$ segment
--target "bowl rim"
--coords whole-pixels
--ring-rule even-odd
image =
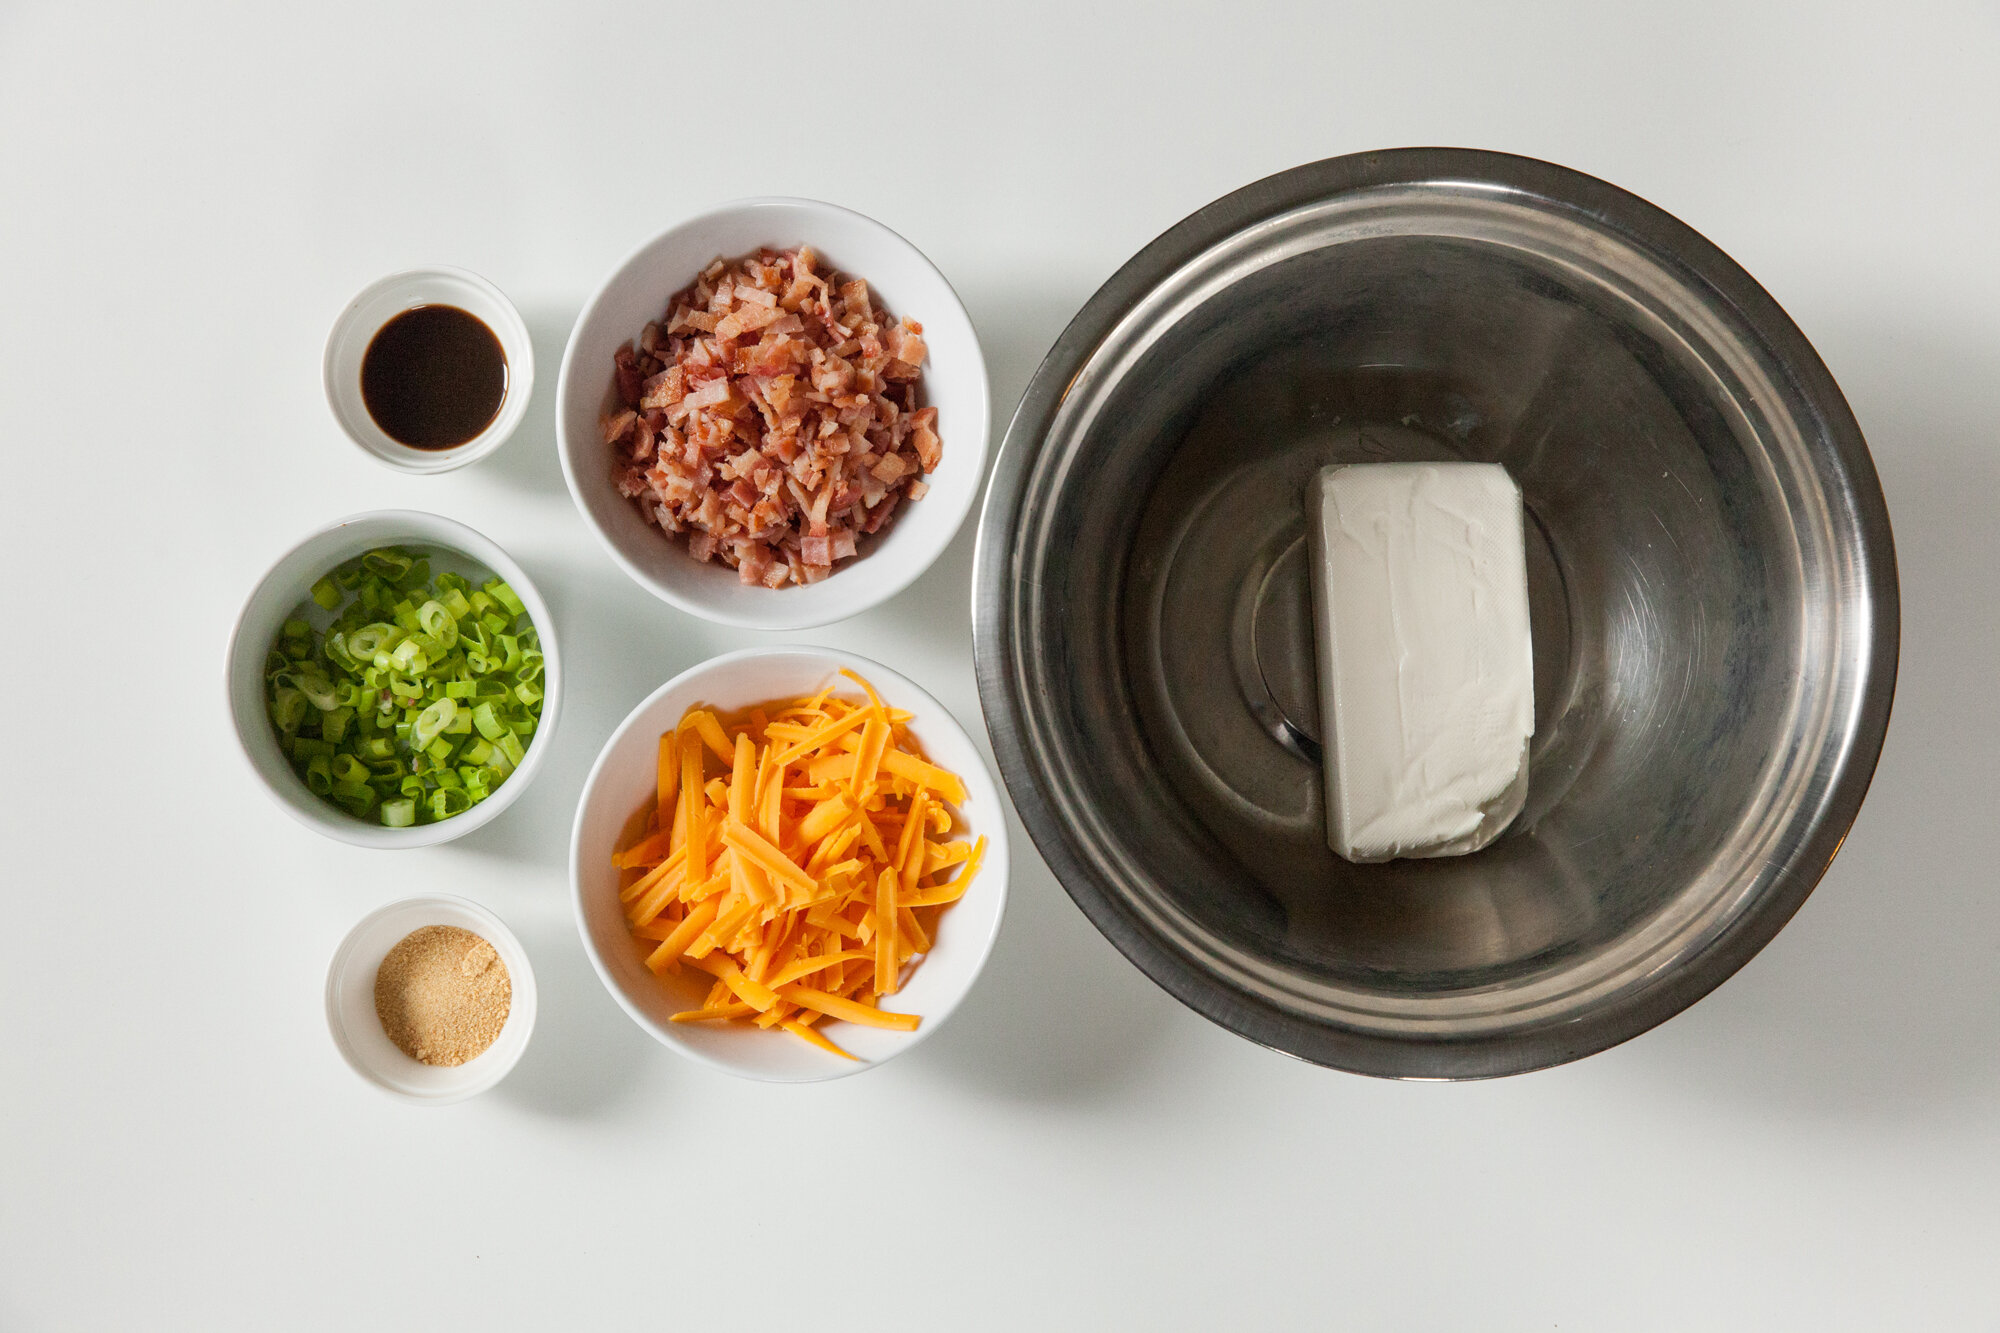
[[[497,285],[479,274],[460,267],[436,264],[403,269],[374,280],[352,296],[329,327],[322,349],[321,384],[326,406],[344,436],[374,462],[406,475],[438,475],[471,465],[497,451],[511,438],[525,418],[533,393],[536,369],[532,336],[518,309]],[[337,346],[362,305],[380,295],[434,276],[468,285],[492,301],[503,314],[506,327],[493,330],[506,353],[509,382],[500,410],[481,433],[457,447],[429,452],[399,443],[382,433],[389,446],[381,447],[364,439],[337,403],[335,378]]]
[[[951,711],[921,686],[893,668],[859,654],[810,644],[786,644],[736,650],[705,659],[670,678],[638,702],[605,740],[583,784],[572,824],[569,858],[569,882],[572,913],[582,946],[599,981],[624,1013],[659,1043],[684,1058],[711,1069],[756,1082],[798,1084],[834,1081],[885,1065],[929,1039],[959,1009],[985,971],[1005,923],[1011,877],[1004,788],[990,771],[971,735]],[[588,926],[582,870],[584,820],[604,767],[642,715],[668,694],[746,660],[782,656],[815,660],[834,672],[847,667],[867,677],[886,701],[896,697],[899,706],[922,710],[922,716],[955,733],[979,759],[975,771],[963,775],[975,798],[988,797],[994,813],[979,831],[989,840],[980,886],[995,896],[993,920],[962,987],[944,1005],[926,1013],[921,1026],[879,1059],[836,1062],[819,1074],[802,1078],[777,1078],[739,1066],[685,1042],[668,1027],[655,1023],[626,993],[601,954]]]
[[[716,624],[751,630],[800,630],[821,627],[867,611],[904,591],[938,561],[978,506],[993,448],[991,382],[978,331],[956,289],[938,266],[914,243],[875,218],[845,206],[807,197],[770,195],[739,198],[716,205],[659,230],[632,247],[608,271],[574,320],[559,364],[555,412],[555,448],[573,503],[600,546],[635,583],[672,607]],[[877,569],[865,561],[836,570],[817,587],[866,570],[873,588],[845,606],[785,614],[781,603],[768,615],[740,615],[684,593],[653,577],[620,550],[584,502],[583,481],[572,462],[566,405],[582,381],[576,366],[582,332],[611,295],[615,282],[649,250],[676,233],[691,232],[718,221],[777,206],[837,215],[876,233],[934,276],[970,335],[977,388],[978,457],[969,461],[977,476],[959,511],[941,526],[932,544],[916,559]],[[952,449],[964,448],[955,434]]]
[[[973,635],[978,688],[996,759],[1027,833],[1078,907],[1129,961],[1189,1008],[1253,1042],[1309,1062],[1380,1077],[1457,1080],[1508,1075],[1565,1063],[1635,1037],[1691,1005],[1735,973],[1792,917],[1826,871],[1859,810],[1876,767],[1893,703],[1900,637],[1898,578],[1888,511],[1860,426],[1818,353],[1773,297],[1721,249],[1663,209],[1611,183],[1542,160],[1485,150],[1415,147],[1349,154],[1299,166],[1244,186],[1194,212],[1144,247],[1098,289],[1053,345],[1024,392],[997,452],[978,529],[973,578]],[[1838,470],[1851,479],[1871,618],[1860,649],[1853,723],[1831,756],[1838,766],[1783,873],[1693,957],[1557,1030],[1432,1040],[1399,1039],[1311,1021],[1226,984],[1199,968],[1153,932],[1098,876],[1085,838],[1067,824],[1043,788],[1043,771],[1029,743],[1010,572],[1024,488],[1071,382],[1155,285],[1228,238],[1302,207],[1379,188],[1439,183],[1527,195],[1575,214],[1657,256],[1683,279],[1716,295],[1773,354],[1803,406],[1819,419]]]
[[[343,936],[328,961],[322,999],[330,1038],[347,1066],[366,1083],[394,1099],[413,1105],[439,1106],[459,1103],[490,1090],[515,1069],[531,1041],[538,1014],[538,989],[531,958],[511,928],[495,912],[465,897],[448,894],[418,894],[381,904],[358,919]],[[512,997],[509,1015],[501,1033],[517,1021],[525,1025],[521,1036],[503,1061],[493,1066],[479,1081],[445,1093],[429,1095],[398,1088],[383,1080],[352,1046],[339,1012],[339,980],[353,964],[356,942],[365,930],[389,914],[422,907],[458,912],[481,924],[478,933],[511,955],[508,968]]]
[[[426,510],[388,509],[356,512],[322,525],[290,545],[267,565],[240,607],[231,628],[222,671],[224,703],[240,756],[267,796],[297,822],[325,836],[352,845],[387,850],[433,846],[465,836],[503,814],[542,769],[559,719],[565,683],[559,637],[547,604],[531,577],[499,544],[466,524]],[[248,621],[281,566],[309,547],[361,521],[424,525],[447,536],[408,538],[408,544],[446,547],[489,567],[517,591],[540,635],[544,657],[545,691],[536,733],[523,762],[492,796],[459,815],[438,822],[391,828],[357,819],[315,797],[290,774],[301,799],[295,801],[279,790],[253,754],[254,736],[262,736],[270,721],[261,711],[247,719],[237,707],[235,692],[239,651],[251,650],[244,638]]]

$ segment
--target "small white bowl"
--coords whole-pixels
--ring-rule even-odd
[[[672,227],[641,246],[614,270],[584,308],[567,343],[558,384],[557,435],[563,470],[576,504],[613,559],[639,584],[672,605],[718,623],[759,630],[801,629],[830,623],[875,606],[911,584],[944,551],[970,511],[984,477],[990,436],[990,394],[985,364],[973,324],[949,283],[920,251],[887,227],[851,210],[808,199],[767,198],[736,201]],[[648,524],[613,482],[613,451],[601,440],[600,417],[616,403],[612,356],[664,313],[669,300],[717,257],[737,259],[762,247],[787,248],[810,244],[835,270],[866,280],[891,315],[921,322],[930,354],[923,368],[924,401],[938,409],[943,455],[924,498],[901,506],[881,535],[866,540],[863,551],[816,584],[772,589],[741,584],[733,568],[691,558],[683,542]]]
[[[973,741],[939,702],[901,674],[865,658],[822,648],[751,649],[712,658],[669,681],[631,712],[605,745],[584,786],[573,833],[571,875],[575,911],[584,946],[606,988],[637,1024],[667,1047],[710,1068],[761,1081],[796,1083],[834,1079],[872,1067],[908,1050],[938,1030],[969,991],[989,957],[1004,914],[1010,868],[1004,806],[997,786]],[[845,667],[869,679],[886,704],[913,712],[910,729],[932,761],[962,776],[967,789],[963,836],[988,839],[983,868],[967,896],[943,914],[932,948],[887,1007],[923,1016],[921,1026],[910,1034],[839,1022],[828,1035],[860,1059],[847,1061],[785,1034],[734,1023],[674,1024],[671,1014],[700,1006],[711,978],[688,967],[662,979],[643,964],[651,945],[632,938],[618,897],[619,877],[610,860],[631,817],[655,796],[658,737],[676,727],[686,709],[699,703],[729,710],[817,691]]]
[[[457,268],[435,267],[397,273],[374,282],[351,301],[332,327],[323,354],[323,384],[330,408],[347,436],[375,460],[404,473],[439,474],[469,465],[499,448],[519,425],[529,405],[534,383],[534,360],[531,336],[516,308],[497,287],[477,275]],[[484,322],[499,340],[507,360],[507,382],[501,408],[486,429],[463,445],[441,450],[416,449],[391,437],[375,421],[362,398],[360,374],[364,357],[375,334],[395,316],[414,307],[435,304],[457,306]]]
[[[538,1012],[536,984],[529,960],[516,937],[500,919],[475,903],[451,895],[405,898],[371,912],[352,929],[335,952],[329,966],[325,991],[326,1017],[335,1046],[355,1073],[393,1095],[418,1104],[442,1105],[465,1100],[494,1086],[515,1066],[529,1042]],[[491,942],[508,970],[512,989],[510,1011],[499,1035],[486,1051],[460,1066],[432,1066],[408,1056],[389,1039],[376,1013],[374,991],[378,968],[387,952],[411,932],[428,925],[457,926]]]
[[[356,845],[392,849],[427,846],[455,839],[491,821],[516,800],[542,766],[560,713],[564,675],[553,618],[531,579],[496,543],[461,523],[421,511],[378,511],[345,517],[311,534],[274,562],[250,595],[232,633],[227,655],[226,688],[235,734],[250,766],[279,805],[302,823],[327,836]],[[322,624],[326,616],[310,600],[311,585],[344,561],[383,546],[405,546],[434,551],[433,573],[451,569],[478,583],[496,574],[516,590],[539,634],[545,663],[541,716],[522,763],[489,798],[457,816],[433,823],[394,828],[354,816],[309,791],[286,759],[270,721],[265,697],[264,660],[284,621],[296,615]]]

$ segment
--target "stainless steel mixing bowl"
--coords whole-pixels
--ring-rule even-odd
[[[973,614],[981,696],[1006,782],[1037,845],[1088,917],[1146,974],[1201,1013],[1256,1042],[1323,1064],[1386,1077],[1467,1078],[1518,1072],[1581,1057],[1648,1029],[1718,985],[1776,933],[1822,876],[1862,801],[1888,722],[1898,647],[1898,596],[1889,520],[1861,433],[1822,361],[1776,303],[1726,255],[1673,217],[1606,183],[1538,161],[1478,151],[1404,150],[1329,159],[1258,182],[1199,211],[1130,260],[1085,306],[1037,372],[1007,434],[980,527]],[[1505,463],[1528,507],[1537,707],[1528,806],[1501,841],[1469,857],[1360,866],[1337,860],[1325,846],[1299,500],[1307,477],[1325,462],[1457,458]]]

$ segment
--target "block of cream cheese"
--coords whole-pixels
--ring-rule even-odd
[[[1528,782],[1528,745],[1534,726],[1533,674],[1521,497],[1517,485],[1497,463],[1331,465],[1314,476],[1307,495],[1329,846],[1356,863],[1476,852],[1497,837],[1522,809]]]

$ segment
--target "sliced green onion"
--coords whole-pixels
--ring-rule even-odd
[[[430,806],[433,819],[438,820],[446,819],[470,809],[474,801],[462,787],[441,787],[430,796]]]
[[[507,729],[500,721],[492,702],[482,702],[473,710],[473,721],[476,728],[483,737],[489,741],[498,741]]]
[[[363,571],[393,581],[407,573],[416,563],[411,555],[391,549],[379,549],[367,553],[361,558],[360,566]]]
[[[308,669],[299,676],[295,683],[297,687],[311,705],[322,712],[330,712],[340,706],[338,692],[333,682],[320,671],[309,665]]]
[[[453,817],[487,797],[525,760],[545,696],[540,638],[518,595],[500,578],[489,579],[481,589],[451,570],[434,575],[421,552],[383,547],[346,562],[310,584],[310,601],[329,618],[324,632],[295,615],[281,626],[263,664],[267,707],[283,751],[309,790],[357,816],[398,828]]]
[[[418,608],[418,619],[423,632],[434,639],[441,650],[447,651],[455,645],[458,638],[457,619],[443,602],[431,599]]]
[[[526,609],[524,604],[507,583],[496,578],[483,585],[483,589],[508,610],[512,616],[519,617],[526,614]]]
[[[304,719],[309,704],[302,692],[290,685],[280,685],[273,691],[270,703],[270,712],[274,723],[281,732],[289,734],[297,729]]]
[[[415,634],[404,640],[389,656],[390,669],[405,675],[422,675],[428,672],[431,662],[430,655],[426,652],[422,642]]]
[[[360,665],[354,658],[347,648],[345,634],[336,630],[327,636],[324,645],[325,654],[333,664],[344,672],[352,673],[360,669]]]
[[[426,707],[413,724],[410,736],[410,744],[417,749],[425,749],[452,723],[458,711],[458,704],[448,697],[440,699]]]
[[[396,627],[385,623],[375,622],[363,626],[346,637],[346,650],[358,661],[371,661],[379,653],[385,651],[393,640],[401,637]]]

